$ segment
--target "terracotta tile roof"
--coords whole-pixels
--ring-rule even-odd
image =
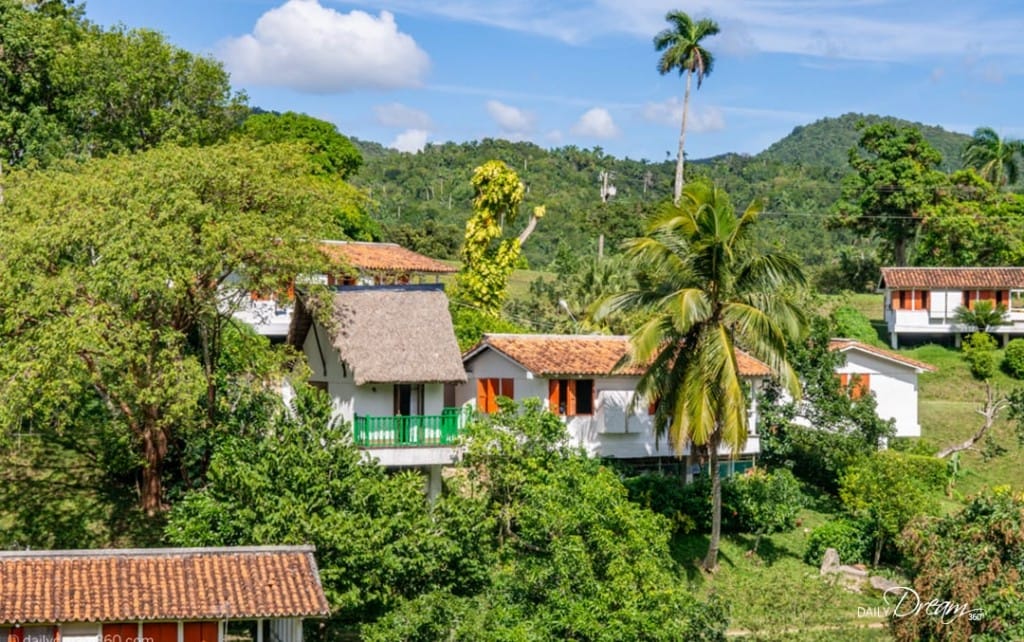
[[[321,245],[321,251],[334,261],[350,265],[361,270],[370,270],[392,272],[448,273],[457,272],[456,268],[445,263],[410,250],[393,243],[325,241]]]
[[[312,547],[240,547],[213,549],[139,549],[1,552],[0,562],[0,624],[145,621],[154,620],[327,616],[329,609],[320,582]]]
[[[897,352],[867,344],[853,339],[839,338],[830,340],[829,346],[830,350],[843,352],[853,349],[868,353],[892,361],[897,362],[924,372],[933,372],[938,369],[934,366],[905,356]]]
[[[934,267],[904,268],[889,267],[881,269],[881,287],[891,289],[929,288],[968,289],[1009,288],[1024,288],[1024,267],[960,267],[950,268]]]
[[[580,335],[485,334],[480,344],[465,354],[464,359],[469,358],[484,347],[489,347],[518,363],[527,370],[539,376],[558,376],[611,375],[615,365],[626,354],[628,346],[628,336]],[[771,376],[771,371],[768,366],[745,352],[736,350],[737,362],[741,375],[749,377]],[[639,375],[643,373],[643,367],[633,366],[621,370],[614,374]]]

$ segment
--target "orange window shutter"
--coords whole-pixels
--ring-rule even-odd
[[[566,414],[571,416],[576,414],[576,380],[567,380]]]
[[[870,375],[862,373],[855,375],[854,384],[850,392],[852,399],[859,399],[865,396],[870,391]]]
[[[477,379],[477,400],[476,404],[478,412],[487,412],[486,389],[485,379]]]
[[[846,388],[849,383],[849,374],[841,373],[836,375],[842,388]]]
[[[514,380],[509,378],[501,379],[500,395],[506,397],[510,399],[514,399]]]
[[[560,384],[559,380],[549,380],[549,411],[555,414],[559,414],[559,392]]]
[[[488,413],[495,413],[498,409],[496,401],[497,396],[497,390],[499,383],[499,379],[489,378],[487,380],[486,393],[487,397],[486,402]]]

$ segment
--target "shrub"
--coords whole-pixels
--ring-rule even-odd
[[[832,312],[831,319],[835,327],[835,336],[855,339],[868,344],[879,345],[878,334],[868,318],[858,310],[848,305],[844,305],[837,308]]]
[[[973,376],[980,380],[988,380],[996,374],[997,365],[995,352],[997,344],[994,338],[983,332],[975,332],[964,340],[962,348],[963,355],[969,366]]]
[[[1013,339],[1007,344],[1002,365],[1008,374],[1017,379],[1024,379],[1024,339]]]
[[[798,513],[804,502],[799,484],[789,469],[780,469],[769,473],[762,469],[753,469],[746,474],[732,477],[725,480],[723,491],[723,504],[725,513],[734,517],[730,521],[733,530],[761,535],[792,529]]]
[[[852,564],[866,562],[870,551],[871,538],[863,524],[849,519],[841,518],[816,527],[810,534],[803,561],[815,566],[820,566],[825,552],[829,548],[835,548],[842,564]]]
[[[685,484],[678,476],[661,474],[644,474],[623,479],[630,500],[668,518],[673,524],[674,532],[684,534],[697,530],[705,530],[710,527],[711,517],[710,484],[702,478],[690,484]]]

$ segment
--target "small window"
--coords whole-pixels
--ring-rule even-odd
[[[498,410],[497,399],[499,396],[514,399],[514,380],[510,378],[483,378],[477,380],[477,408],[478,412],[487,413],[493,413]]]
[[[1024,290],[1011,290],[1009,294],[1009,307],[1011,311],[1017,311],[1019,312],[1024,311]]]
[[[845,373],[836,375],[839,380],[841,386],[847,393],[851,399],[857,400],[867,395],[870,391],[870,374],[864,373],[858,373],[850,374]]]
[[[567,416],[586,415],[593,414],[594,402],[594,381],[590,379],[558,379],[549,381],[549,410],[557,414]]]

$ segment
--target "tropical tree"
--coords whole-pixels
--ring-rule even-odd
[[[660,436],[666,435],[678,456],[689,442],[707,451],[710,467],[713,505],[712,532],[704,567],[709,570],[716,568],[721,526],[721,489],[718,467],[719,449],[724,445],[736,454],[748,437],[748,400],[737,362],[735,349],[741,346],[770,366],[795,399],[800,395],[799,382],[787,359],[787,342],[802,335],[805,325],[804,316],[790,295],[806,283],[798,262],[780,253],[760,253],[755,246],[754,235],[760,207],[753,203],[738,218],[726,192],[703,180],[686,185],[679,206],[669,206],[647,224],[646,236],[626,242],[626,251],[637,273],[638,287],[608,299],[606,311],[641,311],[650,316],[632,335],[627,363],[647,368],[638,385],[639,393],[650,400],[659,400],[654,418]]]
[[[674,203],[679,205],[684,179],[684,148],[689,99],[693,74],[697,76],[697,88],[699,89],[705,76],[710,75],[714,62],[712,54],[700,44],[702,40],[719,33],[719,27],[716,22],[710,19],[693,20],[687,13],[680,11],[669,11],[665,18],[672,26],[658,33],[654,39],[654,45],[657,51],[664,52],[658,61],[658,70],[663,76],[677,69],[680,75],[686,74],[686,80],[674,188]]]
[[[977,332],[987,332],[998,326],[1007,324],[1007,310],[1004,304],[995,305],[991,300],[977,300],[972,307],[958,306],[954,312],[954,317],[957,323],[973,328]]]
[[[962,156],[964,164],[977,170],[985,179],[998,188],[1017,182],[1019,171],[1017,156],[1024,156],[1024,141],[1001,138],[995,130],[989,127],[980,127],[975,130],[971,141],[967,143]]]

